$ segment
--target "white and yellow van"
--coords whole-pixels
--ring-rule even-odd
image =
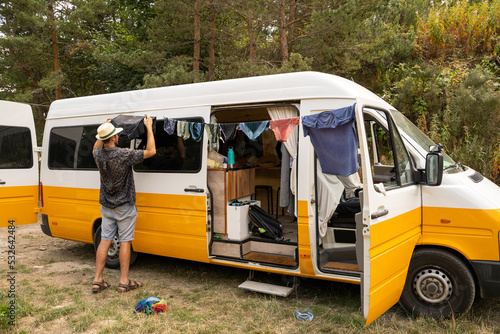
[[[468,311],[476,296],[500,298],[500,189],[471,168],[455,163],[399,112],[374,94],[353,82],[328,74],[303,72],[176,86],[60,100],[51,104],[43,138],[41,163],[42,229],[49,236],[98,244],[100,239],[99,175],[91,154],[97,127],[106,119],[121,115],[155,115],[157,155],[134,167],[138,213],[133,251],[286,275],[360,284],[363,312],[368,325],[399,301],[405,310],[415,315],[447,316]],[[2,101],[0,111],[0,198],[2,226],[34,222],[38,210],[36,153],[27,146],[35,146],[35,136],[29,106]],[[360,171],[346,178],[322,173],[311,138],[303,133],[302,117],[354,105],[356,126]],[[219,125],[273,120],[300,117],[300,123],[286,142],[277,144],[266,131],[253,142],[239,133],[234,142],[209,142],[207,131],[200,142],[167,134],[162,128],[167,119]],[[279,219],[284,227],[283,240],[268,239],[250,232],[248,226],[248,204],[252,196],[263,209]],[[234,170],[212,165],[215,157],[226,156],[229,144],[233,147],[239,163]],[[348,201],[353,192],[359,195],[359,212],[340,214],[331,211]],[[171,143],[182,145],[182,160],[176,164],[164,163]],[[107,265],[116,268],[119,243],[115,242],[109,253]],[[143,147],[144,141],[134,139],[121,144],[133,148]],[[281,193],[287,193],[289,210],[280,207]],[[250,281],[243,284],[242,288],[259,289]],[[270,152],[274,159],[265,159]]]

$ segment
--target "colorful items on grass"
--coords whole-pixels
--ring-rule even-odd
[[[158,314],[158,313],[166,311],[168,307],[165,300],[158,297],[155,297],[151,296],[147,298],[138,302],[135,307],[134,313],[138,313],[143,312],[147,314],[147,315],[154,314]]]

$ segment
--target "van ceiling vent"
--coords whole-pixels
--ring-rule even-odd
[[[484,178],[480,173],[476,172],[475,173],[469,176],[469,177],[473,182],[477,183],[481,182]]]

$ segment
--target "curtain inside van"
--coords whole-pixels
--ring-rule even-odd
[[[293,159],[291,169],[289,174],[287,175],[283,173],[283,167],[282,170],[282,184],[289,184],[289,188],[292,195],[296,196],[296,173],[297,163],[298,137],[299,130],[297,125],[294,129],[288,138],[286,142],[283,143],[291,158]],[[273,120],[297,117],[297,109],[292,107],[274,107],[272,108],[267,108],[269,116]],[[281,190],[280,197],[280,206],[282,206],[281,203],[285,203],[289,200],[290,196],[289,192],[287,191],[285,187],[281,186]],[[283,177],[288,177],[289,182],[285,182],[288,181]],[[285,201],[281,201],[282,197]],[[296,211],[296,206],[295,208],[293,211]],[[282,165],[284,164],[282,160]],[[297,216],[295,212],[293,213]]]

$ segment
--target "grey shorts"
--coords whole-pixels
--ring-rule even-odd
[[[102,221],[101,229],[102,227],[101,240],[112,240],[118,231],[118,237],[120,242],[132,241],[134,238],[135,224],[137,216],[137,207],[133,204],[127,203],[112,209],[102,206],[101,205]]]

